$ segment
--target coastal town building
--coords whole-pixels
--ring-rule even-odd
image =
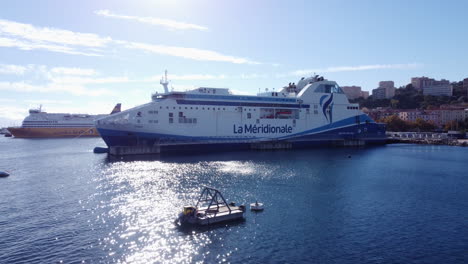
[[[379,83],[379,87],[375,89],[372,90],[372,95],[374,99],[388,99],[392,98],[395,94],[395,91],[396,89],[393,81],[382,81],[380,82]]]
[[[382,120],[387,117],[394,115],[398,115],[401,110],[396,109],[377,107],[379,108],[372,109],[365,111],[373,120],[378,120],[378,121]]]
[[[367,99],[369,96],[369,91],[362,91],[361,94],[364,99]]]
[[[442,126],[450,122],[455,121],[461,121],[465,120],[466,115],[465,113],[465,109],[461,108],[462,109],[444,109],[434,110],[439,112],[439,125]]]
[[[411,122],[415,122],[417,119],[421,119],[427,122],[429,122],[435,125],[440,126],[438,123],[439,123],[439,118],[438,113],[433,111],[413,110],[407,110],[399,113],[399,118],[405,121]]]
[[[400,111],[398,115],[400,119],[405,121],[414,122],[418,119],[422,119],[423,120],[431,123],[441,128],[447,124],[453,121],[462,121],[468,117],[466,109],[462,108],[457,109],[453,108],[451,109],[445,109],[423,110],[404,110]]]
[[[385,88],[377,88],[372,90],[372,97],[375,99],[385,99],[386,97],[386,95]]]
[[[415,77],[411,78],[411,83],[414,89],[415,88],[417,90],[422,90],[422,89],[425,85],[425,84],[429,82],[430,78],[424,76],[422,77]]]
[[[437,81],[433,83],[433,85],[425,87],[423,87],[423,93],[424,95],[443,96],[452,96],[453,94],[453,88],[451,84],[450,84],[448,80],[440,80],[442,81]]]
[[[365,99],[367,99],[369,95],[369,92],[365,91],[362,91],[360,86],[344,86],[340,87],[342,88],[344,92],[350,100],[362,97]]]
[[[389,89],[394,88],[394,82],[392,81],[380,81],[379,83],[379,87],[382,88],[387,88],[385,89],[391,88]]]
[[[444,79],[443,79],[439,81],[431,78],[426,77],[422,76],[424,77],[415,77],[411,78],[411,83],[414,88],[418,90],[422,90],[424,95],[443,96],[452,96],[453,92],[453,88],[449,81]]]

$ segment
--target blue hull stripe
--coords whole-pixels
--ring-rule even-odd
[[[306,104],[292,104],[270,103],[261,103],[239,102],[217,101],[204,101],[192,100],[188,100],[178,99],[180,100],[176,100],[178,104],[191,105],[206,105],[227,106],[232,106],[253,107],[275,107],[296,108],[310,108],[310,105]]]
[[[359,124],[356,123],[356,117],[349,118],[327,125],[306,131],[282,137],[274,138],[246,137],[198,137],[139,132],[133,132],[98,128],[100,134],[108,146],[124,146],[147,145],[161,144],[182,143],[211,143],[248,144],[268,140],[285,140],[293,142],[324,141],[324,145],[328,141],[334,141],[348,139],[357,139],[372,142],[381,142],[385,141],[385,128],[381,125],[374,122],[365,115],[359,116],[361,123]]]
[[[286,139],[291,137],[295,137],[304,135],[318,133],[343,127],[357,125],[356,121],[358,117],[361,125],[365,125],[367,121],[367,123],[376,125],[376,124],[371,118],[364,114],[362,114],[362,115],[354,117],[347,118],[336,122],[319,127],[309,130],[308,130],[291,135],[283,137],[280,137],[280,139]]]
[[[212,94],[208,95],[198,94],[184,94],[185,98],[204,99],[225,100],[232,100],[253,101],[258,101],[279,102],[296,102],[298,101],[296,99],[284,98],[264,97],[254,96],[248,96],[242,95],[244,96],[227,95],[229,96],[221,95],[216,95]]]

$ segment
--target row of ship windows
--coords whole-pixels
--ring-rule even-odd
[[[192,123],[196,124],[197,122],[197,118],[188,118],[184,117],[182,112],[179,112],[179,123]],[[173,117],[173,113],[169,113],[169,123],[173,123],[174,121]],[[271,116],[265,116],[260,119],[272,119],[275,117]],[[252,114],[251,113],[247,113],[247,119],[251,119],[252,118]],[[158,120],[148,120],[149,123],[158,123]],[[314,110],[314,114],[318,114],[318,110]],[[280,119],[292,119],[290,118],[277,118]],[[137,120],[138,123],[141,123],[139,122],[141,121]]]
[[[197,110],[200,108],[198,107],[185,107],[186,110],[190,109],[193,110],[193,109]],[[157,112],[156,110],[152,111],[151,110],[147,112],[150,114],[158,114],[158,110]],[[221,109],[224,111],[227,109],[225,108],[218,108],[218,110],[222,110]],[[206,110],[211,110],[211,108],[209,107],[207,107]],[[205,107],[201,107],[201,110],[205,110]],[[215,106],[214,108],[213,106],[212,110],[216,110]],[[183,109],[181,108],[183,107],[178,107],[179,110]],[[163,109],[162,105],[161,107],[160,105],[160,109]],[[167,106],[166,109],[167,109],[171,108]],[[177,107],[173,107],[174,111],[176,108]],[[250,108],[249,111],[251,110]],[[255,109],[254,110],[255,112]]]
[[[179,116],[178,121],[179,123],[196,124],[197,124],[197,118],[187,118],[183,116],[183,112],[179,112]],[[168,120],[170,124],[174,123],[174,117],[173,113],[169,113],[169,118]],[[148,123],[152,124],[156,124],[160,122],[157,120],[148,120]],[[275,118],[271,116],[267,116],[265,117],[261,117],[261,119],[271,119]],[[252,118],[252,114],[251,113],[247,113],[247,119],[251,119]],[[318,114],[318,110],[314,110],[314,114]],[[259,119],[257,119],[256,121],[257,125],[259,123]],[[137,123],[140,123],[140,120],[137,120]],[[293,119],[294,125],[296,120]]]
[[[179,123],[197,124],[197,118],[189,118],[181,117],[178,119]],[[158,123],[158,120],[148,120],[148,123]],[[172,117],[169,118],[169,122],[170,124],[174,123],[174,118]],[[260,119],[256,119],[256,123],[258,124],[260,123]],[[293,124],[295,125],[296,124],[296,120],[293,120]],[[251,115],[248,115],[249,120],[251,117]],[[138,120],[137,123],[140,123],[140,120]]]
[[[197,110],[200,108],[196,107],[184,107],[185,110],[193,110],[193,109]],[[157,114],[160,113],[156,110],[150,110],[149,109],[148,114]],[[252,108],[245,108],[245,111],[255,111],[258,109]],[[206,110],[216,110],[216,108],[214,106],[213,108],[207,107]],[[222,110],[221,109],[224,111],[227,109],[225,108],[218,108],[218,110]],[[182,107],[178,107],[179,111],[180,110],[184,109]],[[314,108],[316,109],[319,107],[316,105],[314,105]],[[205,110],[205,107],[201,107],[201,110]],[[171,107],[166,107],[166,109],[169,109]],[[177,107],[173,107],[174,111],[176,108]],[[163,109],[163,107],[160,107],[160,109]],[[302,112],[302,110],[299,110],[299,112]],[[237,110],[236,108],[235,110]]]
[[[52,127],[57,126],[82,126],[80,127],[87,126],[94,126],[94,124],[86,123],[65,124],[67,123],[56,124],[38,123],[24,123],[23,121],[23,126],[28,126],[26,125],[33,126],[48,126]]]
[[[200,108],[196,107],[183,107],[187,110],[189,109],[193,110],[193,109],[197,110]],[[152,110],[148,111],[148,114],[158,114],[158,111],[154,110],[155,111]],[[256,111],[256,109],[249,108],[245,108],[245,111]],[[213,108],[207,107],[206,110],[216,110],[216,108],[214,106]],[[348,109],[358,109],[358,107],[348,107]],[[218,110],[222,110],[221,109],[225,111],[227,109],[225,108],[218,108]],[[318,105],[314,105],[314,109],[318,109]],[[205,110],[205,107],[202,107],[201,110]],[[179,110],[184,109],[181,107],[179,107]],[[166,109],[169,109],[171,107],[166,107]],[[177,107],[173,107],[174,111],[176,108]],[[163,109],[163,107],[160,107],[160,109]],[[300,110],[299,110],[300,112],[302,111]]]
[[[357,110],[360,108],[357,106],[347,106],[347,109],[350,110]],[[200,108],[198,107],[183,107],[187,110],[189,109],[193,110],[193,109],[197,110]],[[151,110],[147,112],[150,114],[158,114],[158,111],[156,110]],[[247,111],[256,111],[256,109],[248,108],[244,109]],[[206,110],[216,110],[216,108],[214,106],[213,108],[207,107]],[[313,109],[318,109],[318,105],[315,104]],[[224,111],[227,109],[225,108],[218,108],[218,110],[222,110],[221,109]],[[201,107],[201,110],[205,110],[205,107]],[[178,107],[179,110],[183,109],[182,107]],[[160,105],[160,109],[163,109],[162,105],[161,107]],[[167,106],[166,109],[167,109],[171,108]],[[173,107],[174,111],[176,108],[177,107]],[[318,111],[316,110],[313,112]]]
[[[197,118],[191,118],[179,117],[178,121],[180,122],[178,123],[183,123],[196,124],[197,122]],[[156,124],[160,122],[157,120],[148,120],[148,123],[152,124]],[[169,118],[169,123],[174,123],[174,118],[172,117]],[[140,123],[140,120],[137,120],[137,123]]]
[[[51,125],[33,125],[30,124],[26,125],[21,126],[25,128],[32,127],[36,127],[53,128],[69,128],[74,127],[78,128],[89,127],[93,127],[93,125],[88,125],[90,124],[84,125]]]
[[[25,123],[58,123],[58,121],[45,121],[36,120],[32,121],[22,121]]]
[[[179,122],[180,123],[197,123],[197,119],[195,118],[187,118],[185,117],[183,112],[178,112]],[[174,113],[170,112],[169,114],[168,112],[169,119],[169,123],[173,123],[173,121]],[[271,116],[262,116],[261,119],[269,119],[278,118],[276,115],[275,118],[272,114]],[[252,114],[251,113],[247,113],[247,119],[251,119],[252,118]],[[158,111],[148,111],[148,113],[153,114],[158,114]],[[147,122],[152,123],[158,123],[158,120],[150,120]],[[318,110],[314,110],[314,114],[318,115]],[[279,117],[279,119],[292,119],[290,118],[285,118]],[[296,119],[298,118],[296,115],[294,119]],[[138,119],[137,121],[139,123],[140,123]],[[309,112],[308,108],[307,111],[308,112]]]
[[[196,124],[197,122],[197,118],[191,118],[179,117],[179,123],[186,123],[193,124],[191,123]],[[173,123],[174,122],[173,118],[169,118],[169,123]]]
[[[239,96],[241,97],[223,96],[216,96],[215,98],[219,99],[232,100],[237,100],[258,101],[267,101],[272,102],[270,101],[277,102],[296,102],[296,100],[294,99],[283,98],[259,97],[261,98],[253,96],[251,97],[247,97]],[[210,95],[186,95],[186,98],[210,99],[214,97]],[[278,93],[276,93],[276,96],[278,96]],[[271,94],[274,95],[274,93]]]

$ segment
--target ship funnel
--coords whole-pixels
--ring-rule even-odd
[[[168,84],[167,75],[167,70],[165,70],[165,76],[161,78],[160,83],[164,88],[164,92],[166,93],[169,93],[168,86],[169,82]]]
[[[121,103],[118,103],[118,105],[117,103],[110,114],[113,114],[121,112]]]

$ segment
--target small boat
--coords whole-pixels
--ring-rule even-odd
[[[2,171],[0,171],[0,177],[8,177],[10,174],[6,172]]]
[[[228,204],[220,192],[214,188],[204,187],[204,188],[195,206],[184,206],[183,211],[179,214],[178,221],[181,225],[187,224],[196,225],[207,225],[227,221],[239,220],[244,218],[245,206],[241,205],[237,207],[234,202]]]
[[[259,203],[256,201],[255,203],[251,203],[250,205],[251,211],[262,211],[264,210],[263,203]]]

